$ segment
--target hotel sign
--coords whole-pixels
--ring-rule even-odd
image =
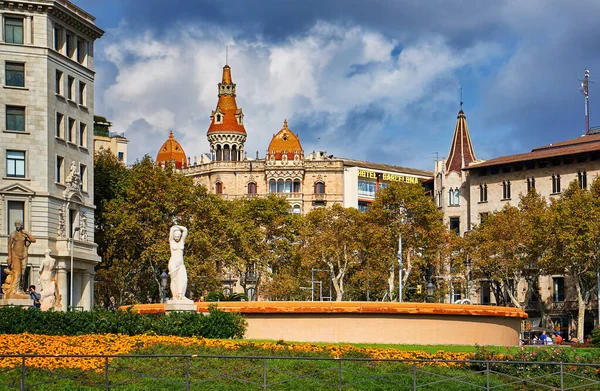
[[[358,169],[358,177],[362,178],[366,178],[375,179],[379,178],[384,181],[398,182],[413,183],[419,183],[418,178],[414,177],[406,176],[398,174],[388,173],[380,173],[372,171]]]

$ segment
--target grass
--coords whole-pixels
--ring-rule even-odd
[[[412,389],[415,371],[417,384],[420,390],[475,390],[486,386],[487,375],[478,371],[486,368],[466,365],[459,367],[429,366],[422,367],[400,362],[336,360],[319,360],[319,354],[296,353],[287,351],[281,352],[246,347],[235,351],[220,348],[157,345],[137,351],[136,355],[148,354],[161,355],[209,355],[228,356],[232,358],[178,357],[120,357],[110,363],[108,381],[111,389],[129,391],[154,390],[191,390],[262,390],[265,380],[269,390],[339,390],[341,383],[343,390],[391,390]],[[60,390],[105,390],[106,380],[103,370],[97,371],[57,370],[52,372],[41,369],[27,368],[25,373],[26,387],[30,389],[49,391]],[[502,386],[512,381],[503,371],[507,369],[518,370],[514,364],[506,365],[493,368],[498,371],[489,375],[490,386],[505,390],[538,390],[543,387],[519,382],[509,386]],[[433,353],[442,350],[456,352],[475,352],[475,346],[439,345],[384,345],[361,344],[356,346],[428,351]],[[20,384],[21,367],[0,372],[0,391],[18,388]],[[557,366],[540,370],[536,370],[523,376],[547,376],[542,378],[535,378],[537,382],[553,387],[560,386],[560,376],[550,374],[556,371]],[[582,369],[574,369],[564,375],[564,387],[582,386],[582,380],[574,375],[582,375]],[[270,360],[241,358],[235,356],[275,356]],[[283,359],[283,356],[311,356],[313,360]],[[489,347],[499,353],[507,353],[506,347]],[[598,375],[592,373],[586,375],[598,380]],[[598,350],[586,349],[598,356]],[[577,389],[598,389],[591,386]],[[544,349],[548,347],[534,347],[530,349]],[[453,377],[459,377],[459,380],[447,380]]]

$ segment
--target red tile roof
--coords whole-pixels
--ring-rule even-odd
[[[446,171],[449,172],[455,171],[459,172],[471,163],[476,160],[471,141],[465,115],[462,109],[461,109],[458,114],[455,130],[449,156],[446,162]]]
[[[576,138],[535,148],[531,152],[519,154],[504,156],[476,163],[471,164],[464,170],[478,169],[478,168],[522,162],[572,155],[589,152],[600,151],[600,134],[594,134],[592,135],[586,135]]]

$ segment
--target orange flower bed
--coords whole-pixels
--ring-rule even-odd
[[[363,356],[378,359],[466,360],[473,357],[471,353],[460,353],[439,351],[433,354],[422,351],[406,351],[389,348],[363,348],[350,345],[326,345],[220,340],[211,339],[145,335],[132,336],[109,334],[100,335],[96,334],[77,336],[53,336],[26,334],[8,334],[0,335],[0,354],[11,355],[31,354],[36,355],[122,355],[145,349],[155,345],[166,345],[188,347],[192,346],[221,348],[234,351],[243,348],[254,348],[272,351],[302,353],[319,353],[338,358],[357,353]],[[27,366],[52,370],[62,368],[89,370],[102,370],[105,363],[104,358],[62,357],[37,357],[25,359]],[[0,369],[13,367],[21,365],[21,357],[13,358],[0,358]],[[434,363],[446,366],[454,364]]]

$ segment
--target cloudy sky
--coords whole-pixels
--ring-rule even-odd
[[[229,63],[237,90],[237,104],[244,109],[247,134],[246,150],[249,156],[264,155],[273,134],[280,130],[286,117],[292,131],[299,134],[305,152],[320,150],[339,156],[432,170],[435,156],[447,156],[463,89],[464,108],[477,157],[483,159],[527,151],[534,147],[581,135],[584,129],[583,102],[579,80],[585,67],[600,75],[600,1],[520,0],[511,1],[425,0],[73,0],[77,5],[96,16],[96,23],[107,32],[96,44],[95,61],[97,75],[95,101],[96,113],[110,118],[116,132],[124,132],[129,141],[129,164],[146,154],[154,157],[171,129],[190,157],[209,151],[206,136],[210,114],[217,102],[217,87],[225,60],[225,46],[229,47]],[[591,125],[600,124],[600,97],[600,83],[590,87]]]

